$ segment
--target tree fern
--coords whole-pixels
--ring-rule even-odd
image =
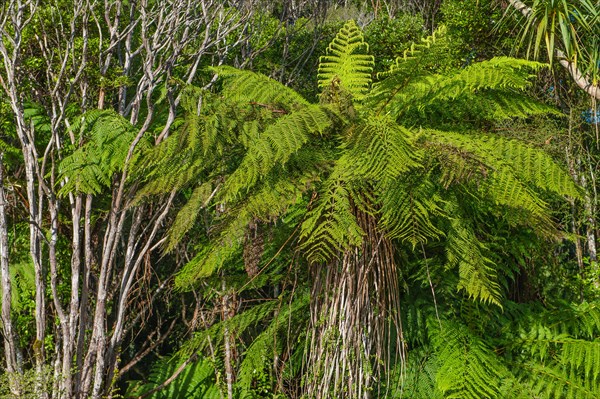
[[[163,188],[194,183],[199,187],[176,221],[173,245],[206,201],[209,186],[219,209],[210,241],[180,273],[175,284],[184,289],[224,268],[241,268],[243,244],[250,227],[259,223],[279,223],[292,210],[298,266],[309,263],[314,282],[311,310],[311,333],[306,357],[310,384],[303,393],[323,397],[344,393],[355,398],[396,363],[402,371],[405,363],[396,259],[416,258],[424,286],[473,307],[473,300],[502,306],[500,257],[477,230],[477,218],[489,218],[488,226],[497,222],[533,226],[543,232],[557,232],[547,205],[537,190],[578,198],[578,188],[549,156],[519,143],[453,125],[468,109],[471,99],[490,111],[481,120],[547,112],[551,109],[525,97],[524,92],[541,64],[501,57],[460,69],[433,72],[425,66],[432,51],[443,43],[443,31],[414,47],[371,87],[372,59],[357,24],[348,22],[330,45],[319,67],[320,104],[310,104],[265,76],[227,68],[216,69],[223,81],[222,96],[205,97],[218,104],[198,111],[190,100],[189,133],[172,136],[163,153],[179,153],[178,164],[161,184]],[[520,376],[513,375],[473,327],[446,321],[438,333],[430,331],[436,353],[435,382],[438,395],[457,398],[501,397],[503,393],[520,391]],[[238,331],[248,330],[247,317],[265,320],[273,309],[260,305],[227,322]],[[187,346],[188,354],[200,349],[208,333],[219,337],[223,323],[195,337]],[[259,361],[252,357],[244,367],[244,381],[251,381]],[[430,111],[442,114],[443,130],[430,127],[427,115]],[[265,355],[265,342],[260,338],[250,353]],[[568,363],[571,369],[587,373],[580,365]],[[184,162],[189,162],[193,171],[186,175]],[[424,337],[411,343],[427,345]],[[479,209],[469,213],[468,203]],[[354,387],[346,381],[361,381]],[[431,252],[432,260],[422,261]]]

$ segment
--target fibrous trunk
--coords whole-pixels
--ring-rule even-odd
[[[314,283],[312,293],[311,316],[311,335],[304,392],[311,398],[341,397],[348,398],[366,398],[381,396],[373,389],[379,389],[378,380],[390,367],[392,362],[404,362],[403,340],[400,316],[398,278],[393,255],[393,246],[383,232],[378,231],[375,217],[357,210],[357,219],[365,234],[362,245],[347,250],[325,267],[313,266]]]

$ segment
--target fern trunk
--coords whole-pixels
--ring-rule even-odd
[[[377,381],[388,369],[395,355],[400,356],[400,361],[404,360],[402,330],[400,320],[398,278],[391,241],[377,227],[375,216],[356,210],[357,221],[365,233],[363,244],[345,251],[336,259],[323,268],[316,265],[313,268],[314,278],[311,309],[311,336],[308,360],[308,368],[305,394],[310,398],[344,397],[349,398],[368,398],[373,396],[373,390],[379,387]]]

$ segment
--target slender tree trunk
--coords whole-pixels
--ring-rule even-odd
[[[7,202],[5,194],[3,158],[4,153],[0,151],[0,264],[2,292],[2,329],[4,344],[4,351],[6,363],[6,371],[8,375],[10,392],[16,397],[20,397],[21,392],[21,388],[18,375],[22,373],[21,367],[18,363],[17,350],[17,337],[12,323],[11,312],[11,305],[12,287],[9,269],[9,258],[8,235],[6,216]]]
[[[233,306],[231,294],[228,291],[225,279],[222,277],[222,317],[225,322],[224,333],[224,340],[225,356],[224,360],[227,391],[227,399],[233,399],[233,386],[235,379],[234,366],[235,354],[234,356],[235,342],[232,333],[227,323],[234,315],[235,310]]]

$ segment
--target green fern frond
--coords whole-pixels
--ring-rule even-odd
[[[305,220],[302,224],[300,236],[304,241],[302,245],[306,258],[312,263],[324,263],[338,256],[340,252],[351,247],[360,245],[364,233],[358,224],[355,216],[351,184],[348,180],[347,164],[341,160],[324,184],[319,196],[318,201],[314,208],[309,211]]]
[[[244,393],[252,393],[258,375],[262,374],[266,364],[270,364],[275,356],[280,356],[281,352],[290,341],[293,341],[295,333],[289,329],[292,327],[301,325],[307,321],[310,299],[309,295],[305,295],[294,299],[291,303],[283,305],[277,312],[276,316],[271,320],[266,328],[257,336],[253,339],[252,344],[248,347],[244,353],[244,357],[239,367],[236,384],[240,387],[243,396]],[[290,364],[290,368],[294,366]]]
[[[158,387],[174,374],[183,362],[179,357],[175,357],[164,359],[160,359],[152,364],[149,378],[147,382],[137,381],[130,381],[126,397],[138,397],[142,396],[151,399],[184,399],[192,397],[200,397],[210,399],[218,399],[222,396],[215,380],[215,366],[207,357],[189,364],[177,378],[164,388],[153,393],[149,394],[152,390]]]
[[[434,344],[438,351],[439,367],[436,377],[437,389],[441,391],[446,399],[466,399],[499,398],[501,381],[510,375],[507,369],[502,365],[494,352],[490,349],[488,345],[466,327],[461,325],[448,322],[443,322],[441,332],[433,337]]]
[[[525,145],[519,141],[490,136],[485,136],[480,138],[491,148],[495,148],[495,153],[499,155],[510,164],[517,175],[522,179],[532,184],[537,187],[559,195],[569,196],[575,198],[582,198],[581,188],[573,181],[572,177],[545,152],[530,146]]]
[[[169,252],[174,249],[184,236],[195,224],[199,212],[208,205],[207,202],[210,198],[213,191],[212,183],[203,183],[194,189],[188,201],[178,213],[168,233],[168,240],[165,246],[165,252]]]
[[[600,336],[600,304],[596,302],[585,302],[577,304],[571,304],[567,307],[563,306],[556,311],[548,315],[549,320],[560,329],[561,332],[577,338],[594,339]]]
[[[227,66],[220,66],[211,68],[226,84],[223,93],[226,97],[239,101],[272,107],[276,111],[290,112],[304,107],[309,105],[308,101],[295,91],[277,81],[259,73],[239,69]]]
[[[532,390],[546,398],[592,398],[600,396],[600,342],[597,338],[600,331],[600,311],[596,304],[581,303],[583,304],[561,304],[555,309],[550,310],[539,308],[516,317],[514,336],[508,335],[506,345],[514,363],[520,370],[519,377],[523,382],[535,380]]]
[[[321,57],[318,70],[319,88],[324,89],[332,85],[338,79],[342,87],[347,91],[356,99],[362,98],[366,93],[369,88],[371,81],[371,76],[374,65],[374,60],[373,56],[365,54],[368,50],[368,46],[364,38],[361,30],[352,19],[346,23],[330,44],[327,50],[327,55]]]
[[[444,102],[483,90],[510,91],[520,91],[530,86],[533,73],[546,65],[540,63],[505,57],[498,57],[490,60],[473,64],[466,68],[447,75],[424,75],[413,78],[402,87],[394,89],[393,84],[398,84],[397,80],[392,78],[390,82],[383,81],[377,84],[374,89],[375,98],[384,106],[386,111],[397,117],[412,109],[419,109],[440,102]],[[386,98],[382,93],[392,93],[392,96]],[[488,95],[488,101],[494,98]],[[540,112],[537,107],[535,111]],[[531,103],[526,104],[531,107]]]
[[[217,238],[187,264],[183,268],[176,276],[175,285],[181,289],[185,289],[196,283],[200,279],[208,277],[228,263],[235,261],[241,262],[241,255],[242,246],[247,227],[251,222],[260,221],[267,222],[279,218],[293,205],[300,202],[304,188],[303,181],[297,182],[291,182],[285,179],[280,179],[273,182],[267,181],[250,197],[228,210],[229,217],[222,223],[226,226]]]
[[[447,213],[452,216],[446,239],[446,255],[448,268],[458,268],[459,275],[458,290],[464,290],[471,298],[485,302],[492,303],[501,307],[501,296],[500,285],[497,280],[497,271],[493,268],[494,264],[489,257],[485,256],[487,249],[476,237],[473,228],[469,225],[465,216],[461,214],[456,201],[451,201]]]
[[[348,149],[349,163],[356,174],[368,179],[381,180],[391,180],[396,178],[402,173],[419,166],[419,153],[410,141],[412,134],[386,117],[371,117],[361,125],[349,133],[349,137],[343,147]]]
[[[110,186],[113,174],[122,168],[131,142],[135,136],[135,129],[121,116],[113,111],[106,111],[94,110],[86,113],[77,121],[73,125],[73,130],[79,130],[83,136],[84,145],[62,160],[59,166],[59,184],[62,185],[58,192],[59,196],[65,196],[71,192],[89,194],[98,194],[103,187]],[[147,142],[141,141],[138,151],[148,147]]]
[[[522,93],[514,91],[483,90],[485,91],[478,92],[476,96],[466,96],[465,100],[465,104],[472,104],[474,100],[479,103],[478,105],[481,112],[481,117],[487,120],[494,121],[500,121],[515,118],[524,118],[535,115],[547,115],[551,114],[560,115],[560,111],[553,107],[536,100]]]
[[[528,362],[521,367],[528,370],[530,377],[534,382],[532,388],[536,395],[535,397],[539,397],[553,399],[593,399],[598,398],[600,394],[600,390],[597,383],[590,384],[583,380],[574,377],[565,372],[562,368],[549,366],[533,362]]]
[[[241,112],[236,104],[222,100],[217,101],[215,97],[209,93],[190,88],[186,90],[182,99],[183,106],[185,113],[185,122],[163,142],[147,151],[142,159],[136,166],[137,171],[136,178],[145,182],[144,186],[136,194],[137,201],[149,196],[170,192],[176,189],[180,189],[207,179],[206,175],[211,173],[230,156],[235,156],[235,145],[240,141],[238,137],[240,126],[244,124],[240,119]]]
[[[420,243],[424,243],[431,239],[436,239],[443,235],[442,231],[434,225],[434,217],[444,216],[443,201],[434,184],[430,181],[428,176],[416,175],[411,179],[399,179],[389,182],[380,188],[381,192],[379,196],[381,221],[387,232],[391,238],[397,238],[403,241],[408,241],[414,248]]]
[[[319,105],[310,105],[310,106],[278,119],[272,124],[252,143],[240,165],[232,175],[226,180],[224,191],[226,195],[225,199],[232,200],[243,190],[250,190],[262,177],[267,176],[275,166],[284,164],[309,141],[312,135],[322,134],[333,124],[333,116],[327,108]]]
[[[218,322],[206,329],[195,333],[181,348],[178,352],[179,357],[187,358],[195,353],[201,352],[207,349],[209,345],[209,337],[213,346],[217,347],[223,344],[225,326],[233,333],[241,335],[251,327],[257,325],[270,317],[280,304],[279,300],[270,300],[254,306],[249,309],[237,314],[228,320]]]
[[[523,209],[529,212],[541,222],[549,223],[546,210],[546,205],[529,187],[520,177],[514,166],[504,159],[500,154],[496,154],[496,147],[490,145],[486,137],[471,135],[467,136],[451,132],[441,132],[428,129],[422,131],[427,141],[433,146],[445,151],[463,152],[465,156],[469,156],[478,161],[482,168],[482,178],[479,184],[479,190],[482,195],[488,198],[497,205],[503,205],[518,209]]]
[[[32,263],[22,262],[24,263],[11,263],[9,271],[11,287],[11,303],[12,311],[17,313],[27,309],[26,307],[28,298],[35,292],[35,269]],[[3,290],[0,286],[0,294],[2,294]]]
[[[385,397],[415,399],[444,399],[443,393],[436,389],[436,376],[439,367],[437,356],[428,348],[413,350],[407,354],[408,359],[405,373],[397,384],[395,378],[391,378],[391,383],[389,395]],[[399,365],[391,374],[400,374]]]

